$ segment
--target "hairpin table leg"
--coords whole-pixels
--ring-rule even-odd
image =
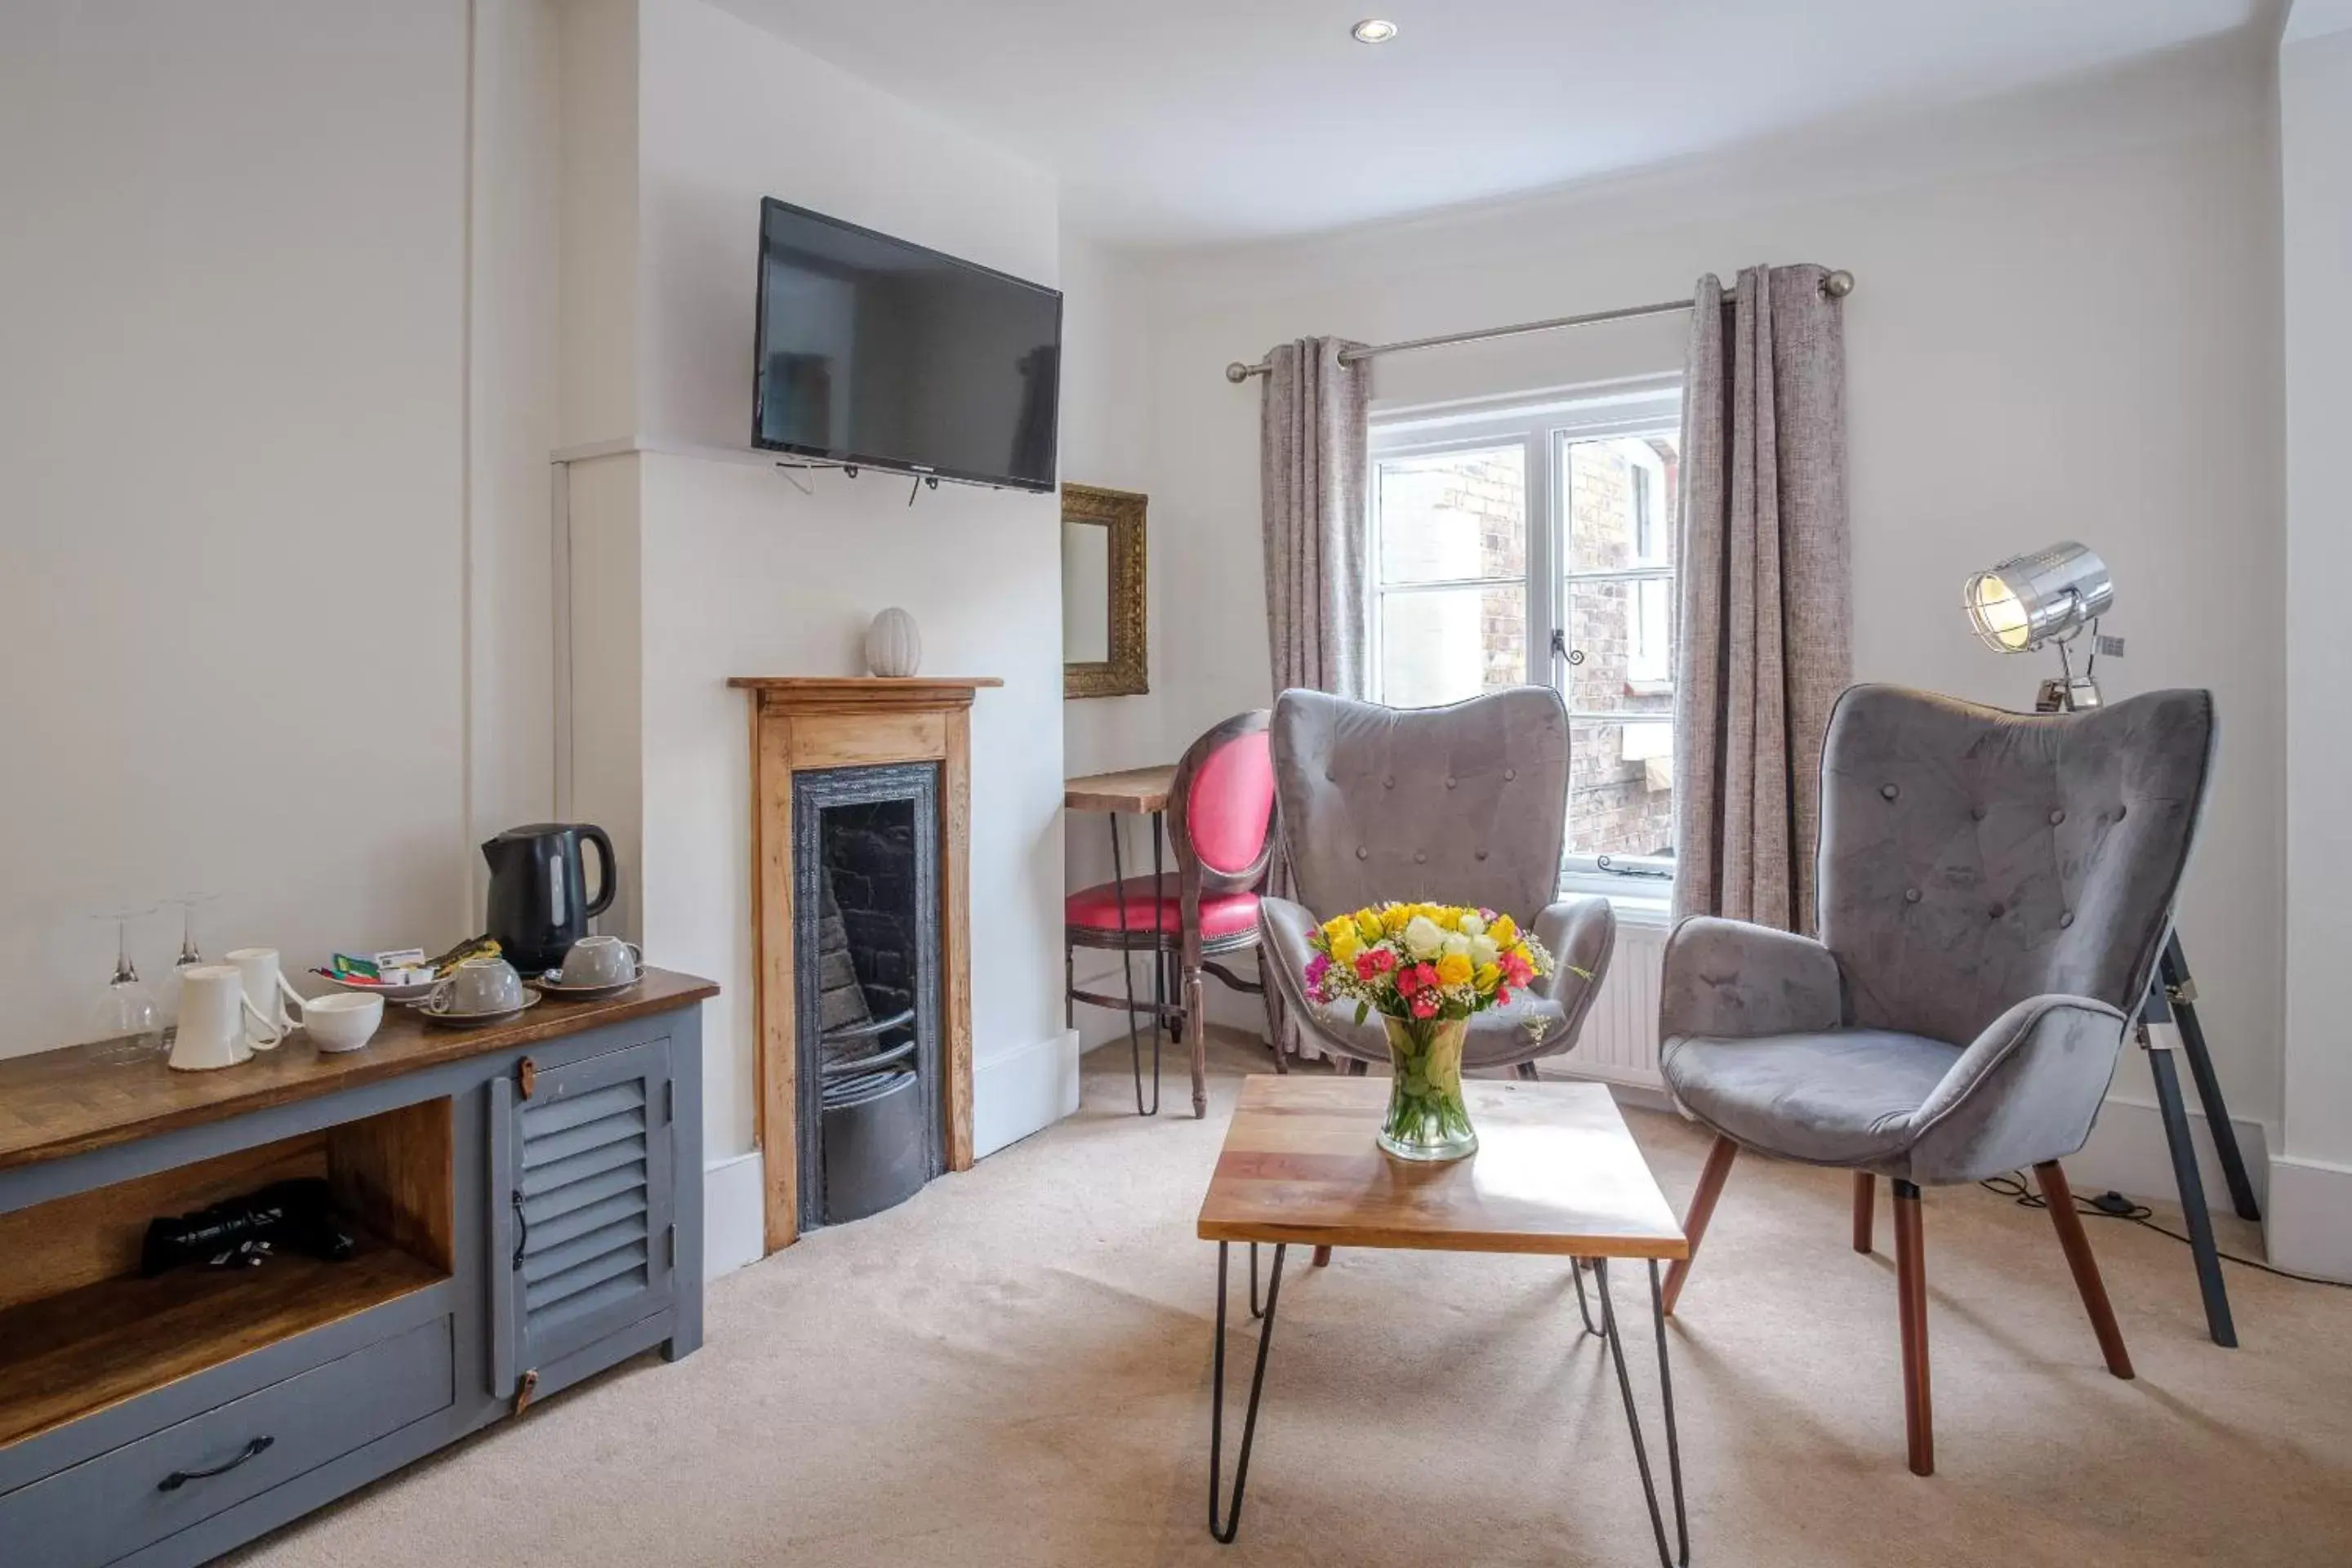
[[[1220,1521],[1225,1348],[1227,1323],[1227,1273],[1229,1244],[1220,1241],[1218,1256],[1218,1297],[1213,1358],[1210,1496],[1210,1523],[1213,1537],[1222,1544],[1230,1544],[1237,1536],[1246,1478],[1275,1321],[1286,1244],[1276,1245],[1246,1412],[1237,1456],[1229,1512]]]
[[[1671,1384],[1663,1297],[1656,1261],[1648,1262],[1654,1328],[1657,1338],[1670,1482],[1675,1510],[1679,1557],[1670,1554],[1656,1489],[1613,1309],[1608,1277],[1608,1259],[1594,1259],[1595,1279],[1601,1300],[1602,1329],[1625,1407],[1637,1462],[1662,1568],[1687,1568],[1689,1558],[1688,1530]]]

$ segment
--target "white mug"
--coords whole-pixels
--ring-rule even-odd
[[[247,1016],[258,1026],[265,1048],[278,1044],[284,1029],[255,1009],[245,990],[245,978],[238,968],[226,964],[194,966],[181,972],[182,982],[175,1040],[168,1066],[182,1070],[208,1070],[234,1066],[249,1058],[253,1051],[248,1042]]]
[[[245,995],[256,1016],[276,1032],[254,1025],[247,1027],[248,1043],[257,1050],[273,1047],[295,1024],[285,1012],[284,1000],[290,999],[299,1008],[304,1000],[283,976],[278,951],[272,948],[246,948],[229,952],[226,957],[241,973]]]

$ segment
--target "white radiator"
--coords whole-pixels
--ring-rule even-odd
[[[1620,920],[1612,960],[1599,994],[1585,1019],[1577,1047],[1567,1055],[1546,1059],[1546,1073],[1561,1073],[1663,1092],[1664,1081],[1659,1070],[1658,1011],[1662,959],[1668,932],[1664,925]]]

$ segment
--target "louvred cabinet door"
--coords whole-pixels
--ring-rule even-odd
[[[491,1085],[492,1313],[492,1374],[495,1394],[521,1402],[570,1380],[564,1359],[670,1305],[676,1243],[673,1222],[674,1168],[669,1042],[664,1039],[537,1071],[527,1059]]]

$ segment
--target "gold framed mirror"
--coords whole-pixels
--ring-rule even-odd
[[[1146,551],[1146,495],[1074,483],[1062,486],[1063,622],[1066,662],[1065,696],[1069,699],[1142,694],[1148,691]]]

